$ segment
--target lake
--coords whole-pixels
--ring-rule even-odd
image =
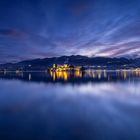
[[[37,72],[20,72],[16,73],[12,72],[8,72],[0,73],[0,140],[71,140],[140,140],[140,71],[114,71],[88,70],[85,72],[57,72],[53,73]]]

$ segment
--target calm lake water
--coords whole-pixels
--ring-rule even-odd
[[[80,72],[70,73],[66,72],[52,73],[30,72],[22,73],[0,73],[0,140],[140,140],[140,71],[98,71],[88,70],[84,73]]]

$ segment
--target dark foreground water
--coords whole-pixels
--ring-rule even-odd
[[[49,74],[45,73],[1,73],[0,76],[0,140],[140,140],[140,72],[134,71],[113,72],[99,71],[94,72],[92,71],[88,71],[85,73],[53,73]]]

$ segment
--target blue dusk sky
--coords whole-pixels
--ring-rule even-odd
[[[56,56],[69,55],[101,56],[106,57],[132,57],[132,58],[140,56],[140,0],[0,0],[0,63],[20,61],[26,59],[43,58]]]

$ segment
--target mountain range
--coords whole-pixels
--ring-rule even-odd
[[[66,56],[56,57],[40,59],[27,60],[15,63],[10,63],[2,64],[0,65],[0,69],[6,69],[13,70],[17,69],[36,70],[41,70],[46,69],[52,67],[53,64],[63,64],[67,63],[68,64],[72,64],[78,66],[87,66],[104,67],[102,66],[109,68],[119,68],[123,67],[128,68],[133,68],[140,67],[140,58],[128,59],[130,58],[116,58],[98,57],[90,57],[78,55],[73,55],[71,56]]]

